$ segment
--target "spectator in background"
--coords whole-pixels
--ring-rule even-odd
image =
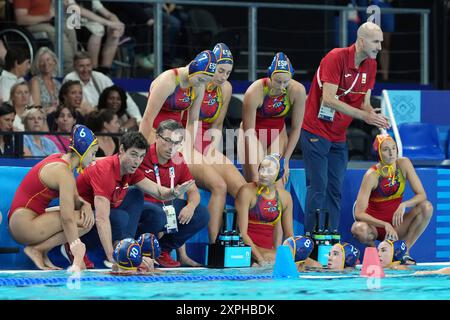
[[[10,104],[6,103],[2,103],[0,106],[0,131],[7,132],[13,132],[13,123],[15,116],[15,110]],[[13,135],[9,135],[5,134],[6,135],[0,135],[0,156],[10,156],[14,155],[14,150]]]
[[[86,125],[95,133],[120,133],[120,125],[119,120],[117,114],[113,111],[109,109],[102,109],[104,110],[96,111],[90,113],[86,120]],[[97,135],[99,146],[96,156],[99,157],[109,156],[118,153],[119,149],[119,142],[117,137],[105,136],[101,136]]]
[[[86,112],[82,102],[82,89],[80,81],[66,81],[61,87],[59,94],[59,99],[62,104],[63,105],[75,111],[75,118],[77,124],[84,124],[85,120],[84,115]],[[56,117],[57,117],[55,112],[47,115],[47,121],[50,128],[54,128],[55,126]]]
[[[55,120],[54,124],[51,128],[51,132],[67,133],[67,136],[61,135],[50,135],[46,137],[54,142],[61,153],[66,153],[70,144],[70,137],[73,127],[76,123],[76,113],[74,109],[65,105],[59,105],[54,114]]]
[[[114,84],[111,79],[102,73],[92,70],[92,61],[88,53],[84,52],[77,52],[74,57],[74,65],[75,71],[72,72],[66,75],[63,81],[74,80],[80,81],[82,85],[83,96],[83,100],[87,105],[86,110],[93,111],[98,104],[100,95],[104,89],[113,85]],[[136,118],[138,123],[142,120],[142,116],[138,107],[131,97],[127,93],[127,113],[131,116]]]
[[[52,42],[54,47],[56,47],[56,33],[54,25],[53,27],[54,11],[51,0],[14,0],[14,6],[17,25],[23,26],[32,33],[45,32],[48,36],[49,40]],[[64,22],[63,44],[64,60],[64,73],[70,72],[72,69],[73,56],[76,51],[77,46],[76,31],[68,28]],[[66,4],[68,0],[64,0]]]
[[[28,156],[43,157],[47,156],[51,154],[58,153],[59,151],[55,144],[47,138],[40,135],[24,135],[24,156]],[[25,127],[25,131],[36,132],[44,131],[44,129],[46,126],[46,115],[42,108],[43,107],[36,107],[32,106],[34,107],[27,108],[23,116],[23,122]]]
[[[100,96],[97,108],[98,110],[107,109],[113,110],[118,116],[120,125],[123,131],[134,130],[138,130],[137,122],[136,118],[130,116],[126,113],[127,103],[127,96],[124,90],[118,86],[114,85],[105,89],[104,89]]]
[[[0,68],[3,68],[5,62],[5,58],[7,51],[5,46],[2,40],[0,40]],[[1,70],[0,73],[1,75]]]
[[[10,99],[11,88],[14,84],[25,81],[23,77],[29,72],[30,66],[30,58],[28,53],[22,48],[9,48],[6,54],[5,59],[5,65],[3,70],[0,76],[0,100],[7,103]]]
[[[30,93],[28,84],[24,80],[23,82],[17,83],[11,87],[10,96],[10,101],[15,110],[16,116],[14,120],[13,126],[15,131],[24,131],[25,129],[22,120],[23,115],[26,109],[30,104]]]
[[[110,11],[115,13],[118,17],[126,26],[125,33],[129,36],[135,37],[136,41],[136,46],[135,50],[136,56],[136,61],[139,66],[146,69],[153,69],[154,64],[152,50],[150,44],[150,36],[152,33],[152,29],[154,21],[151,13],[146,11],[144,5],[140,3],[120,2],[111,2],[109,1],[102,4]]]
[[[118,46],[120,37],[123,35],[125,26],[118,18],[117,16],[105,8],[99,0],[88,1],[82,0],[78,2],[81,4],[81,26],[87,29],[90,34],[87,44],[87,50],[91,58],[93,68],[106,74],[110,72],[112,65]],[[105,35],[105,27],[106,29],[106,39],[102,48],[102,39]],[[76,4],[75,0],[68,0],[70,4]]]
[[[55,53],[46,47],[41,47],[37,52],[31,67],[31,73],[33,77],[30,82],[31,90],[33,101],[36,105],[42,105],[47,115],[54,112],[59,104],[58,94],[62,84],[56,79],[58,68],[58,60]]]

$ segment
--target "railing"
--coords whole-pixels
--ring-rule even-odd
[[[0,158],[20,158],[24,157],[24,146],[23,139],[24,135],[52,136],[70,136],[70,133],[61,132],[37,131],[11,131],[13,132],[5,131],[0,131],[0,136],[13,136],[14,154],[12,155],[0,155]],[[120,138],[123,133],[95,133],[96,136],[105,136],[116,137]],[[38,157],[31,156],[30,157],[36,158]]]
[[[348,46],[347,33],[347,20],[349,11],[355,10],[355,8],[340,6],[299,4],[264,3],[250,2],[245,3],[239,2],[225,1],[215,1],[175,0],[170,2],[181,5],[189,5],[206,7],[210,6],[217,7],[236,7],[247,8],[248,12],[248,80],[253,81],[257,79],[257,64],[258,40],[257,36],[258,24],[257,20],[258,16],[258,10],[263,8],[302,10],[313,10],[339,12],[339,42],[341,47]],[[392,8],[383,8],[383,13],[402,14],[414,14],[420,16],[420,80],[421,84],[429,84],[429,18],[430,10],[426,9]],[[163,62],[163,53],[162,10],[162,5],[167,1],[157,0],[128,0],[128,2],[137,2],[154,4],[154,9],[153,42],[155,58],[155,65],[153,71],[155,77],[162,72]],[[56,26],[58,39],[57,40],[57,55],[60,59],[60,66],[59,70],[62,70],[63,61],[62,41],[63,19],[65,15],[61,1],[55,1],[55,8],[57,13]],[[102,0],[105,2],[116,2],[120,0]],[[366,11],[367,8],[356,8],[359,11]]]
[[[389,97],[388,92],[387,90],[383,90],[382,93],[382,114],[388,114],[389,119],[391,124],[398,150],[398,157],[402,157],[403,155],[403,148],[401,139],[393,110]],[[383,128],[382,133],[386,133],[386,129],[385,131]]]

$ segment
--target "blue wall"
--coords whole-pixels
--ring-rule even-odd
[[[444,261],[448,262],[450,258],[450,169],[421,168],[416,170],[423,183],[429,199],[433,204],[435,209],[431,223],[411,251],[412,256],[420,262],[431,262]],[[3,219],[0,229],[0,246],[18,246],[21,250],[19,254],[0,254],[0,269],[33,269],[34,265],[23,253],[23,247],[15,242],[10,236],[7,229],[7,213],[15,191],[20,182],[28,171],[29,167],[12,167],[0,166],[0,209]],[[343,240],[354,244],[363,250],[362,246],[353,239],[349,231],[353,222],[352,207],[357,195],[360,183],[364,174],[365,169],[349,169],[346,175],[342,198],[342,208],[340,228]],[[304,169],[291,169],[291,177],[287,187],[293,196],[294,208],[294,228],[295,234],[303,234],[303,211],[305,200],[305,178]],[[190,256],[203,263],[205,256],[204,251],[207,241],[207,232],[206,228],[188,241],[187,249]],[[69,264],[62,258],[58,247],[50,252],[50,257],[55,264],[65,267]],[[101,249],[89,252],[89,256],[98,267],[102,267],[101,262],[103,258]],[[202,190],[202,203],[206,205],[210,195]],[[407,188],[405,194],[407,198],[412,196],[411,190]]]

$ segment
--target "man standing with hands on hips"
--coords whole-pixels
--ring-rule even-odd
[[[376,23],[366,22],[358,28],[356,42],[349,47],[333,49],[323,58],[311,84],[310,90],[306,103],[306,110],[301,133],[301,145],[304,157],[307,190],[306,199],[305,222],[305,233],[312,234],[317,223],[320,232],[327,228],[331,232],[338,232],[340,213],[341,190],[346,170],[348,159],[348,151],[346,141],[346,130],[353,118],[360,119],[371,125],[384,129],[390,126],[387,118],[374,110],[370,103],[371,91],[374,86],[377,67],[376,58],[381,49],[383,38],[382,30]],[[328,226],[325,226],[325,212],[329,214]],[[315,214],[320,211],[318,222]]]

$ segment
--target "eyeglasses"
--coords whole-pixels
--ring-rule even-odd
[[[163,137],[163,136],[159,134],[157,135],[167,143],[175,146],[180,145],[183,141],[183,139],[182,139],[179,141],[174,141],[169,138]]]

